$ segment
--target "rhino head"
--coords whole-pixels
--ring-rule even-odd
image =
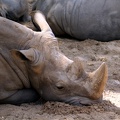
[[[106,65],[104,63],[95,71],[91,73],[86,73],[83,68],[81,62],[79,58],[75,58],[75,60],[64,69],[55,69],[54,67],[51,69],[46,70],[43,83],[41,87],[40,92],[41,96],[46,100],[59,101],[65,102],[71,104],[79,105],[83,104],[85,105],[89,105],[93,103],[100,102],[102,98],[102,94],[104,89],[107,77]]]
[[[51,29],[47,23],[44,17],[41,13],[37,11],[32,14],[32,18],[35,25],[39,27],[41,30],[41,32],[37,34],[39,36],[40,33],[41,40],[38,46],[27,50],[13,51],[14,55],[22,59],[23,60],[27,61],[27,66],[29,69],[28,71],[30,80],[32,85],[44,100],[49,101],[58,101],[76,105],[89,105],[93,103],[99,102],[102,100],[102,96],[105,86],[107,79],[107,67],[105,63],[102,63],[100,67],[96,70],[94,72],[88,73],[85,71],[83,66],[79,57],[77,57],[73,60],[68,59],[63,53],[61,53],[59,49],[57,40],[54,35]]]

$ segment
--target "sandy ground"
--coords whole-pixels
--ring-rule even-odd
[[[82,107],[69,105],[64,103],[56,102],[45,102],[47,103],[41,105],[32,103],[30,104],[23,104],[19,106],[12,105],[8,104],[4,105],[0,105],[0,120],[120,120],[120,40],[116,41],[115,40],[110,42],[99,42],[95,40],[90,40],[90,39],[82,41],[78,41],[74,39],[65,39],[67,38],[62,39],[58,38],[60,50],[69,58],[72,59],[76,56],[80,56],[86,71],[92,71],[96,69],[102,62],[106,62],[108,66],[108,80],[105,91],[104,90],[103,102],[101,103],[90,106],[84,106]]]

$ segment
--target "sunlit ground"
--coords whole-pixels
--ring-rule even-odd
[[[118,80],[111,80],[110,83],[111,85],[110,90],[106,90],[104,93],[104,100],[108,100],[115,105],[115,106],[120,108],[120,81]]]

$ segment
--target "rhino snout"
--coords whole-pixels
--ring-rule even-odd
[[[86,105],[90,105],[101,102],[102,101],[102,97],[103,97],[102,95],[99,99],[95,100],[87,98],[88,97],[76,96],[78,97],[73,97],[67,100],[65,100],[65,104],[66,103],[73,105],[81,106]]]

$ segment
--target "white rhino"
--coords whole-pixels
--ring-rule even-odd
[[[69,35],[79,40],[81,40],[88,39],[88,38],[97,40],[102,41],[118,40],[120,40],[120,1],[118,0],[37,0],[36,4],[33,6],[33,10],[40,10],[46,17],[46,19],[51,28],[56,36],[60,36]]]
[[[47,101],[58,101],[76,105],[88,105],[93,103],[100,102],[102,98],[103,91],[105,87],[107,79],[107,67],[105,63],[102,63],[98,69],[93,72],[89,73],[85,72],[85,71],[82,65],[79,57],[77,57],[73,60],[68,59],[64,54],[59,51],[58,42],[51,29],[45,19],[43,15],[39,12],[34,12],[32,15],[33,20],[36,25],[40,27],[41,32],[36,32],[20,24],[2,17],[0,17],[1,28],[0,31],[0,103],[20,104],[27,102],[33,102],[39,99],[40,97]]]

